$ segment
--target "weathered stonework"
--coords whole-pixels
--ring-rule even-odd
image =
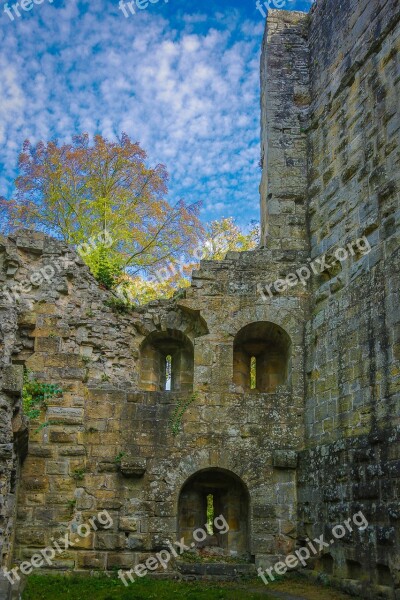
[[[300,454],[298,488],[299,516],[299,540],[326,531],[361,509],[370,523],[367,531],[357,532],[326,550],[314,566],[365,598],[400,598],[400,476],[399,317],[399,139],[400,135],[399,104],[399,3],[395,1],[350,2],[319,2],[311,15],[309,32],[311,101],[308,133],[308,220],[312,257],[328,253],[332,247],[345,247],[348,242],[366,236],[372,249],[368,255],[351,257],[323,277],[313,277],[310,314],[306,329],[306,362],[305,451]]]
[[[308,111],[310,99],[309,78],[308,17],[303,13],[284,11],[270,11],[263,42],[261,61],[261,152],[262,176],[260,188],[261,205],[262,244],[271,248],[301,250],[309,247],[308,231],[306,227],[307,189],[307,135]]]
[[[68,267],[49,283],[42,284],[14,307],[15,320],[23,324],[8,344],[12,360],[29,368],[38,378],[62,386],[63,397],[49,399],[45,419],[54,423],[40,430],[30,427],[29,453],[24,462],[20,484],[16,560],[23,560],[50,543],[51,538],[68,530],[77,519],[83,522],[105,508],[115,521],[111,532],[98,532],[55,562],[56,568],[128,568],[145,559],[166,540],[178,538],[177,508],[180,492],[186,481],[201,470],[216,469],[240,478],[251,499],[251,537],[241,546],[243,554],[256,556],[258,562],[280,556],[294,547],[296,503],[294,459],[303,439],[303,332],[296,315],[303,311],[308,298],[300,288],[289,298],[277,298],[268,306],[257,289],[261,274],[268,265],[277,265],[273,277],[278,276],[276,251],[265,250],[231,256],[221,263],[205,262],[193,278],[193,286],[181,300],[156,302],[120,316],[105,305],[111,294],[99,289],[86,268],[70,250],[46,236],[34,235],[42,239],[42,253],[17,245],[15,239],[4,240],[5,263],[12,254],[21,265],[12,280],[19,281],[63,255],[69,259]],[[278,326],[288,333],[291,343],[290,378],[271,393],[244,392],[233,382],[233,349],[235,336],[246,324],[269,321],[272,332]],[[173,437],[170,422],[178,401],[191,396],[189,391],[141,391],[139,378],[142,343],[151,333],[179,331],[194,344],[194,389],[198,394],[184,415],[182,432]],[[280,250],[288,269],[294,269],[293,252],[287,257]],[[300,253],[296,264],[304,258]]]
[[[234,565],[187,564],[172,560],[168,569],[186,576],[229,576],[271,565],[311,538],[329,532],[361,509],[370,522],[367,530],[347,536],[308,563],[308,572],[324,575],[367,598],[400,599],[399,503],[399,373],[399,118],[396,112],[399,83],[397,55],[399,9],[396,0],[335,2],[328,0],[316,4],[311,15],[270,10],[262,57],[262,139],[263,175],[261,184],[262,248],[253,252],[229,253],[223,262],[203,261],[188,290],[171,301],[157,301],[122,314],[110,308],[111,293],[100,289],[79,257],[65,245],[45,235],[27,231],[0,240],[0,285],[16,285],[50,264],[55,276],[24,290],[17,301],[0,296],[0,457],[0,545],[3,565],[17,564],[106,509],[114,520],[110,529],[99,528],[54,559],[53,568],[86,571],[133,567],[197,526],[204,526],[206,494],[214,494],[215,508],[225,514],[231,531],[225,536],[210,535],[206,543],[238,560]],[[280,293],[268,293],[264,287],[365,235],[372,252],[356,252],[330,269]],[[41,420],[27,428],[20,400],[23,365],[41,381],[61,385],[63,396],[51,398]],[[170,391],[166,389],[166,356],[172,356],[173,374]],[[250,366],[253,359],[257,362],[257,381],[251,383]],[[186,403],[180,427],[175,412]],[[0,580],[0,598],[8,593]]]

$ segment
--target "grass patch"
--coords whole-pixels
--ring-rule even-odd
[[[239,600],[278,600],[273,591],[283,592],[307,600],[351,600],[351,597],[332,588],[312,583],[300,576],[291,575],[268,585],[268,589],[258,578],[245,582],[220,583],[206,582],[181,582],[169,580],[154,579],[147,577],[140,579],[136,578],[135,582],[126,587],[122,583],[115,575],[108,577],[101,573],[94,577],[79,575],[38,575],[34,574],[27,578],[27,584],[22,596],[22,600],[156,600]]]
[[[231,585],[227,586],[205,582],[195,582],[191,583],[145,578],[140,580],[136,579],[127,589],[118,578],[102,576],[98,577],[37,575],[28,576],[27,585],[22,596],[22,600],[124,600],[148,600],[152,599],[173,600],[218,600],[260,600],[260,594],[256,592],[248,592],[244,589],[233,589]],[[266,600],[274,600],[268,594],[261,597]]]

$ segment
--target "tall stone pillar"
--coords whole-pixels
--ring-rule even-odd
[[[291,250],[303,250],[307,248],[306,208],[307,180],[307,141],[306,134],[309,100],[309,84],[308,17],[306,13],[270,10],[263,42],[261,62],[261,152],[262,178],[260,187],[261,203],[261,245],[270,249]]]

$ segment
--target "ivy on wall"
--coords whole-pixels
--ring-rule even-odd
[[[178,435],[181,430],[182,426],[182,418],[185,412],[190,405],[196,400],[198,396],[198,392],[194,392],[189,398],[180,399],[174,411],[170,422],[171,424],[171,430],[174,437]]]

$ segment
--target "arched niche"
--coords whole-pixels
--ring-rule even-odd
[[[290,356],[291,340],[286,331],[276,324],[269,322],[254,322],[242,328],[235,337],[233,351],[233,381],[242,392],[250,391],[259,392],[274,393],[279,386],[289,383],[290,375]]]
[[[200,471],[191,476],[182,487],[178,503],[178,526],[179,538],[184,537],[186,543],[190,546],[194,539],[193,534],[196,529],[207,529],[214,520],[221,515],[226,522],[229,528],[221,527],[223,520],[219,522],[219,527],[212,525],[212,530],[208,529],[208,535],[204,541],[195,543],[196,547],[215,552],[221,555],[249,558],[249,495],[246,485],[237,475],[224,469],[214,468],[208,468]],[[210,518],[211,507],[213,519]]]
[[[189,338],[179,330],[169,330],[163,331],[157,331],[150,333],[140,346],[140,389],[147,391],[191,391],[193,386],[193,370],[194,366],[193,345]]]

